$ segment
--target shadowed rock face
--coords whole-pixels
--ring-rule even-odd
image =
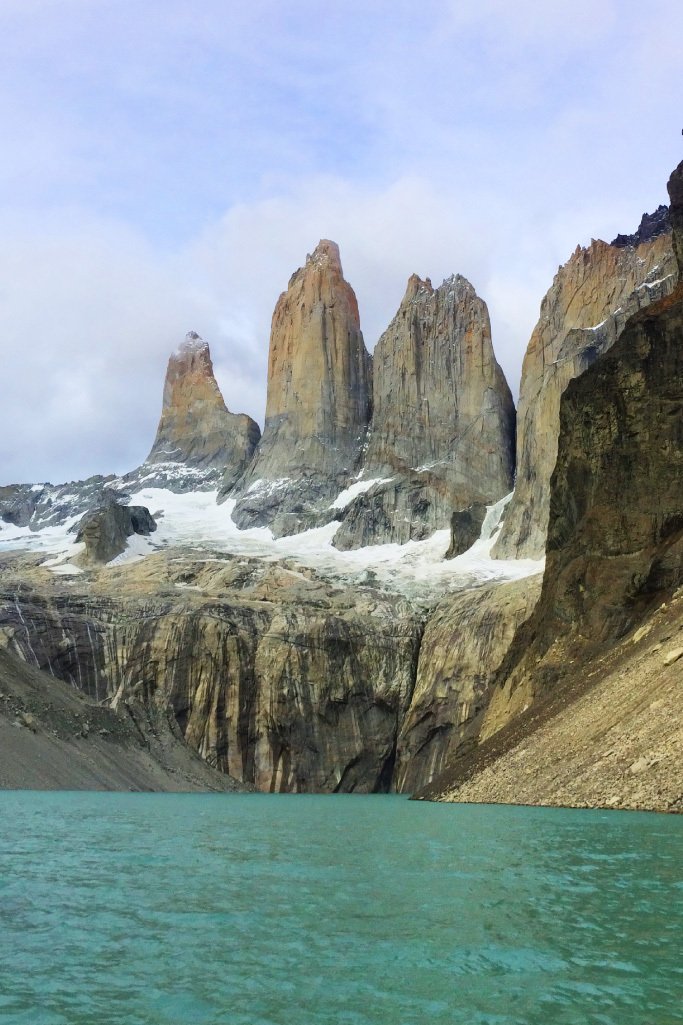
[[[268,386],[265,428],[254,462],[240,487],[243,493],[232,516],[240,527],[269,523],[277,533],[291,533],[310,524],[307,517],[320,515],[358,466],[372,409],[371,359],[363,342],[355,293],[343,276],[338,247],[332,241],[322,240],[300,269],[291,277],[287,291],[280,296],[273,315],[268,370]],[[275,495],[265,484],[285,481]],[[266,493],[274,500],[263,503]]]
[[[373,418],[364,465],[364,477],[392,479],[371,489],[349,508],[334,543],[341,548],[354,548],[362,544],[417,539],[449,525],[452,512],[476,502],[493,503],[512,489],[515,428],[515,413],[510,391],[493,352],[487,307],[466,279],[457,274],[437,288],[413,274],[396,316],[380,339],[374,354]]]
[[[117,710],[87,700],[81,691],[58,680],[52,673],[40,671],[16,655],[6,651],[0,637],[0,789],[75,790],[233,791],[247,789],[228,777],[213,770],[185,745],[171,712],[127,701]]]
[[[671,231],[671,225],[668,206],[661,205],[652,214],[644,213],[639,226],[636,232],[630,235],[620,234],[609,244],[613,246],[624,247],[635,247],[660,235]]]
[[[196,333],[190,332],[177,351],[170,357],[164,386],[162,412],[154,444],[146,462],[154,464],[163,463],[182,463],[195,468],[214,468],[225,470],[227,478],[234,481],[240,475],[251,458],[260,437],[260,428],[248,415],[229,413],[215,379],[209,347]]]
[[[515,492],[493,553],[498,558],[541,558],[545,549],[549,507],[550,479],[557,457],[560,399],[569,382],[580,375],[617,340],[631,315],[669,293],[678,277],[669,231],[635,247],[595,241],[587,248],[578,247],[568,262],[560,269],[542,303],[540,318],[533,332],[523,364],[518,412],[517,463]]]
[[[559,451],[551,486],[546,569],[541,597],[535,612],[513,646],[511,671],[494,697],[485,722],[484,735],[491,734],[565,672],[568,648],[582,658],[620,638],[683,582],[683,283],[673,293],[632,317],[614,347],[567,388],[561,402]],[[683,162],[670,179],[671,215],[679,261],[683,255]]]
[[[451,519],[451,542],[445,556],[446,559],[454,558],[468,550],[479,538],[488,507],[481,503],[476,503],[465,509],[454,512]]]

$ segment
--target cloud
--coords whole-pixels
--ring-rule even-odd
[[[2,471],[4,481],[69,477],[128,469],[140,462],[150,448],[159,413],[162,382],[168,355],[188,329],[198,330],[211,344],[217,376],[230,409],[263,418],[270,319],[277,297],[321,236],[339,241],[346,276],[357,292],[366,342],[371,349],[395,312],[412,271],[439,282],[454,271],[465,274],[491,306],[496,349],[514,388],[524,343],[534,320],[538,300],[525,285],[532,261],[526,259],[522,275],[513,260],[499,260],[500,248],[514,251],[519,222],[501,209],[498,213],[499,249],[491,250],[491,223],[420,178],[401,178],[384,189],[354,186],[343,180],[324,176],[294,183],[285,196],[238,205],[184,246],[162,254],[134,230],[74,208],[32,224],[24,216],[4,217],[0,230],[12,242],[0,251],[0,302],[5,330]]]
[[[490,307],[495,350],[515,391],[524,350],[544,292],[576,244],[634,229],[642,212],[666,200],[665,180],[682,155],[677,91],[683,12],[675,0],[574,2],[428,0],[418,9],[406,0],[368,4],[355,0],[285,4],[271,0],[225,6],[224,0],[146,0],[5,0],[0,11],[0,117],[3,123],[0,302],[4,335],[0,435],[0,477],[4,481],[68,477],[129,468],[144,458],[153,440],[167,355],[189,328],[207,337],[229,408],[262,418],[270,318],[278,294],[321,236],[339,241],[346,276],[357,292],[366,342],[371,349],[397,308],[410,272],[440,280],[454,271],[466,275]]]

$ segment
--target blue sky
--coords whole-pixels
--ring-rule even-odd
[[[321,236],[338,241],[347,278],[357,291],[366,343],[371,350],[395,311],[411,272],[439,281],[454,271],[466,275],[490,307],[495,350],[515,393],[524,351],[543,295],[577,243],[636,229],[641,213],[666,201],[665,179],[683,156],[680,96],[683,13],[675,0],[511,3],[502,0],[402,2],[231,0],[4,0],[0,6],[0,116],[4,130],[0,175],[0,303],[5,329],[3,385],[0,394],[1,481],[71,478],[132,467],[144,458],[154,437],[167,355],[190,328],[208,339],[229,408],[262,418],[270,316],[279,293]]]

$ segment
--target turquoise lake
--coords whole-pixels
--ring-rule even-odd
[[[442,1023],[469,1025],[665,1025],[683,1022],[683,818],[630,813],[426,804],[397,797],[13,793],[0,793],[0,1023],[35,1025],[415,1025]]]

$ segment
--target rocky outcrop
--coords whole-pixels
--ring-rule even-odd
[[[147,464],[180,463],[198,469],[217,469],[225,473],[226,480],[233,482],[242,474],[253,454],[260,437],[260,428],[249,416],[229,412],[216,382],[208,344],[194,332],[190,332],[169,360],[164,387],[161,417],[152,449],[146,460]]]
[[[269,523],[277,533],[291,533],[308,511],[323,512],[358,467],[372,408],[371,358],[364,345],[355,293],[344,277],[337,245],[324,239],[291,278],[287,291],[280,296],[273,315],[268,368],[268,385],[265,428],[254,462],[243,482],[233,517],[240,527]],[[275,504],[263,508],[263,494],[273,495],[272,483],[278,484]]]
[[[515,493],[493,553],[497,558],[541,558],[545,549],[549,507],[550,479],[557,457],[560,399],[569,382],[580,375],[616,342],[631,315],[669,293],[674,286],[677,274],[670,233],[666,232],[635,247],[593,241],[588,248],[578,247],[568,262],[559,269],[552,286],[542,302],[540,318],[534,330],[524,359],[518,411],[517,461]]]
[[[481,503],[475,503],[466,509],[454,512],[451,519],[451,542],[445,555],[446,559],[454,558],[468,550],[479,538],[488,507]]]
[[[9,650],[43,671],[79,688],[92,700],[117,705],[128,700],[162,713],[170,709],[187,744],[211,765],[261,789],[271,791],[387,791],[392,784],[398,731],[411,699],[423,620],[399,598],[384,595],[371,588],[335,589],[312,574],[237,556],[211,560],[185,558],[176,550],[168,555],[157,553],[136,564],[115,567],[76,586],[42,572],[42,586],[28,589],[24,571],[15,580],[5,570],[0,605],[0,634]]]
[[[126,550],[128,538],[135,534],[148,536],[157,529],[156,521],[145,506],[124,506],[115,501],[113,497],[105,506],[84,515],[78,526],[76,541],[84,543],[85,549],[80,559],[81,564],[106,564]]]
[[[449,526],[452,512],[475,503],[494,503],[512,489],[515,429],[515,412],[508,385],[494,355],[487,308],[466,278],[454,275],[437,288],[413,274],[396,316],[380,339],[374,354],[373,417],[363,469],[364,478],[383,481],[356,499],[348,509],[334,542],[338,548],[356,548],[363,544],[415,540]]]
[[[396,789],[410,793],[428,784],[445,770],[451,758],[467,743],[476,739],[497,673],[519,626],[530,616],[540,591],[540,575],[523,580],[470,591],[445,599],[429,618],[422,641],[413,696],[399,735],[397,759]]]

